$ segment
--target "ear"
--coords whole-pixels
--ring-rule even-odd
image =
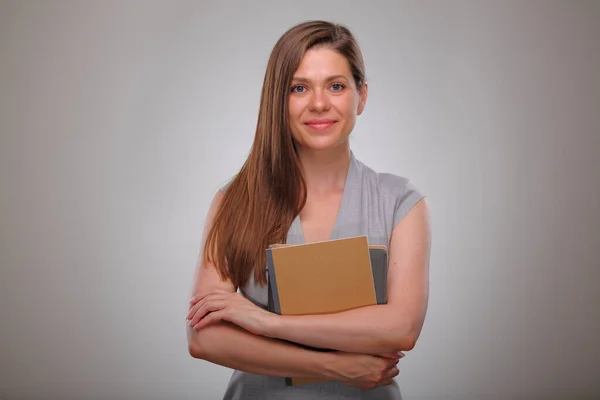
[[[359,101],[357,109],[357,115],[361,115],[365,108],[368,95],[368,86],[367,82],[364,82],[360,90],[359,91]]]

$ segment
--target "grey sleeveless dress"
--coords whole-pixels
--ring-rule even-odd
[[[367,235],[369,244],[389,245],[390,238],[394,227],[423,196],[416,187],[403,177],[385,173],[377,173],[356,159],[351,151],[350,163],[340,207],[330,239],[338,239],[360,235]],[[224,400],[348,400],[352,399],[375,400],[401,399],[401,393],[397,383],[368,390],[362,390],[336,382],[317,383],[296,387],[287,387],[283,378],[252,374],[235,370],[224,395]],[[267,286],[261,287],[252,278],[240,291],[243,295],[256,304],[266,309],[268,301]],[[288,232],[287,242],[291,244],[303,244],[304,240],[299,217],[295,218]]]

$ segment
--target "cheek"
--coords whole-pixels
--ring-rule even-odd
[[[343,114],[344,118],[348,120],[352,120],[356,117],[358,106],[358,102],[352,97],[344,98],[339,101],[336,108],[338,109],[341,114]]]
[[[289,101],[288,104],[288,112],[291,124],[297,123],[302,113],[302,106],[297,100],[295,101]]]

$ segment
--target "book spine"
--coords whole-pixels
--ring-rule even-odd
[[[281,315],[281,311],[277,286],[276,274],[273,260],[272,251],[271,249],[266,249],[266,257],[269,281],[268,282],[269,302],[272,304],[269,304],[269,311],[273,312],[277,314]]]

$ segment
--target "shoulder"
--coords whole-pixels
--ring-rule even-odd
[[[369,185],[371,190],[375,189],[383,196],[394,198],[401,198],[410,193],[411,192],[418,192],[420,196],[424,196],[413,182],[406,176],[388,172],[380,172],[376,171],[367,165],[356,159],[356,162],[363,178],[363,182],[368,185]]]
[[[357,160],[363,176],[363,182],[371,193],[377,193],[378,201],[385,209],[391,210],[393,221],[393,226],[397,225],[416,204],[425,197],[424,193],[406,176],[388,172],[378,172]]]
[[[218,192],[224,194],[227,190],[236,177],[238,175],[235,175],[232,177],[219,187]]]

